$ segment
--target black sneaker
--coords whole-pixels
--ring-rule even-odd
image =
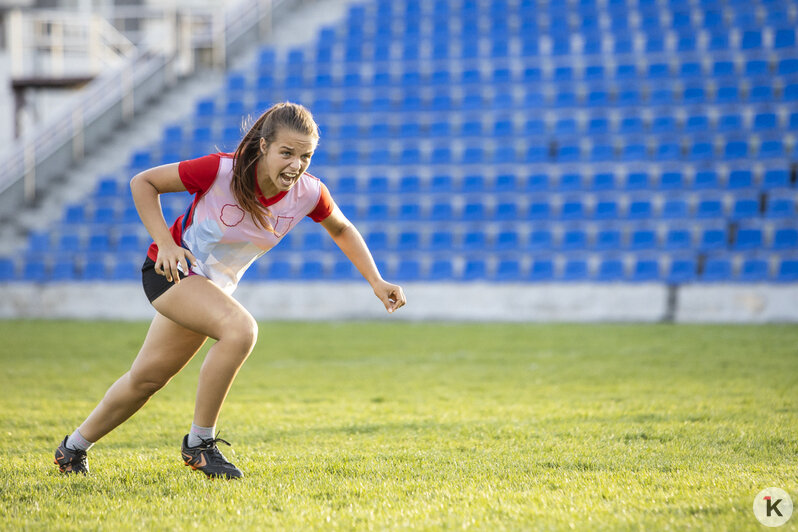
[[[229,446],[232,444],[220,438],[210,439],[207,440],[203,439],[201,444],[195,447],[188,447],[188,434],[183,438],[181,453],[186,466],[190,466],[192,469],[201,471],[211,478],[222,477],[229,479],[239,478],[243,477],[243,473],[223,456],[215,443],[222,442]]]
[[[56,448],[54,463],[58,465],[60,472],[66,474],[75,473],[88,474],[89,470],[86,451],[80,450],[73,450],[65,446],[69,436],[66,436],[61,444]]]

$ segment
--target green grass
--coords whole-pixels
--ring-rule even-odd
[[[235,446],[234,461],[247,475],[239,482],[211,481],[181,465],[178,442],[190,426],[200,355],[130,421],[107,436],[90,453],[90,477],[62,477],[52,463],[53,448],[88,414],[110,384],[129,367],[148,325],[139,323],[1,321],[0,427],[4,433],[0,456],[0,528],[11,530],[190,530],[318,529],[645,530],[761,530],[751,511],[754,495],[766,486],[782,487],[798,502],[798,326],[528,325],[369,323],[324,324],[262,323],[259,344],[239,375],[223,411],[219,428]],[[796,516],[782,530],[798,530]]]

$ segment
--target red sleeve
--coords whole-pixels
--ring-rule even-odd
[[[334,203],[328,189],[325,184],[320,182],[321,193],[318,201],[315,207],[307,216],[316,222],[321,222],[329,216],[333,212]]]
[[[191,194],[202,193],[208,190],[213,183],[217,176],[220,163],[221,154],[216,153],[204,156],[196,159],[183,161],[179,163],[178,169],[180,178],[186,188]]]

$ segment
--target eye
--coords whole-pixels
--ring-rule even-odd
[[[303,161],[304,160],[307,161],[311,159],[311,155],[306,155],[308,154],[302,156]]]
[[[286,156],[290,156],[290,152],[286,151],[282,151],[281,154],[281,155]]]

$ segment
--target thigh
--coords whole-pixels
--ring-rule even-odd
[[[256,326],[254,320],[248,311],[238,302],[205,277],[198,275],[193,275],[183,279],[173,286],[154,301],[153,305],[158,312],[183,327],[199,334],[219,340],[223,333],[244,327]]]
[[[206,336],[186,328],[158,313],[153,320],[141,349],[131,368],[131,374],[135,379],[150,381],[158,381],[167,380],[186,365],[206,341]]]

